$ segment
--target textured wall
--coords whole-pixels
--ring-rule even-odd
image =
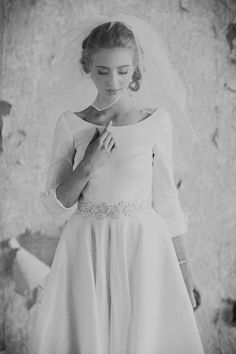
[[[0,335],[0,351],[6,349],[9,354],[27,353],[27,343],[30,330],[37,308],[34,304],[34,293],[28,293],[23,296],[14,291],[14,282],[12,276],[12,256],[3,240],[18,236],[24,246],[50,265],[60,231],[62,226],[48,216],[39,199],[39,191],[43,189],[45,182],[45,169],[54,125],[61,109],[59,105],[48,111],[48,98],[43,95],[50,79],[47,73],[48,65],[45,51],[60,33],[84,16],[101,11],[113,13],[114,9],[142,16],[157,26],[162,35],[174,64],[184,80],[188,94],[188,112],[191,120],[200,137],[200,143],[195,152],[191,171],[181,186],[180,196],[183,209],[189,212],[189,224],[188,243],[190,252],[195,259],[194,269],[202,287],[202,304],[195,314],[206,353],[236,353],[236,287],[235,276],[236,270],[235,247],[235,181],[236,123],[235,119],[236,103],[235,99],[236,85],[236,60],[234,36],[235,26],[231,26],[229,32],[227,25],[233,21],[235,9],[234,1],[175,1],[167,0],[97,1],[20,0],[10,1],[2,0],[0,7],[0,76],[0,123],[2,137],[1,142],[0,171],[0,229],[2,241],[2,255],[0,265],[1,276]]]

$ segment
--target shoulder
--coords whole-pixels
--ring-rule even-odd
[[[58,117],[56,121],[56,125],[59,124],[63,125],[64,123],[65,125],[68,115],[69,117],[70,111],[65,111],[61,113],[58,115]]]
[[[168,149],[171,147],[173,138],[173,128],[172,123],[169,112],[162,108],[161,107],[158,113],[155,125],[155,139],[158,146],[164,148],[164,149]]]
[[[59,133],[64,135],[65,134],[69,135],[71,139],[72,137],[72,132],[70,126],[70,118],[73,113],[72,112],[68,110],[69,111],[65,111],[60,114],[59,115],[56,122],[55,126],[55,130]]]

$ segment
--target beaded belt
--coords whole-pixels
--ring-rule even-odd
[[[105,202],[100,203],[95,205],[92,201],[82,199],[78,201],[77,206],[75,213],[78,213],[85,217],[93,216],[98,219],[101,219],[105,217],[110,217],[116,219],[127,216],[137,216],[144,213],[152,208],[151,200],[153,199],[149,196],[145,198],[140,198],[130,202],[119,201],[118,203],[114,204],[109,204]]]

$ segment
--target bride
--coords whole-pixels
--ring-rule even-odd
[[[194,293],[198,288],[191,265],[185,241],[187,222],[180,205],[174,179],[174,170],[188,168],[195,135],[184,111],[184,89],[179,78],[167,59],[164,49],[153,27],[137,17],[126,15],[120,15],[112,18],[102,16],[82,22],[72,33],[73,40],[67,42],[75,49],[69,52],[69,62],[61,60],[58,67],[66,72],[67,65],[76,69],[78,52],[82,85],[84,77],[96,86],[97,93],[93,101],[85,108],[76,112],[69,110],[62,113],[56,122],[46,186],[41,195],[42,201],[50,215],[57,218],[68,215],[69,219],[62,230],[40,307],[31,341],[30,354],[158,354],[204,354],[193,310],[197,305]],[[90,94],[86,88],[84,95]]]

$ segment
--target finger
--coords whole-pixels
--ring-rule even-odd
[[[197,307],[201,305],[201,294],[197,289],[193,289],[195,299]]]
[[[193,308],[197,307],[196,306],[196,302],[194,294],[192,288],[189,293],[190,297],[190,300]]]
[[[112,121],[109,121],[105,126],[104,130],[102,131],[101,135],[107,134],[107,133],[112,125]]]
[[[101,132],[100,137],[101,141],[103,142],[109,131],[110,126],[111,128],[112,122],[113,121],[109,121],[106,125],[103,131]]]
[[[112,125],[112,121],[111,120],[109,121],[108,122],[105,126],[104,130],[109,129]]]
[[[108,144],[108,149],[110,152],[116,147],[114,139],[111,139],[109,143]]]
[[[96,126],[95,132],[91,140],[90,139],[90,144],[94,142],[94,141],[100,134],[100,133],[97,127]]]
[[[103,144],[105,146],[107,146],[109,142],[112,138],[112,137],[110,130],[105,138],[104,137]]]

